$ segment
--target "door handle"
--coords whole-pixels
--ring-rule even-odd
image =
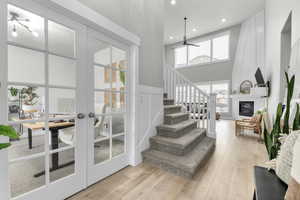
[[[86,116],[82,113],[78,113],[80,114],[77,114],[77,118],[80,119],[84,119],[85,117]]]
[[[95,118],[95,113],[91,112],[88,114],[89,118]]]

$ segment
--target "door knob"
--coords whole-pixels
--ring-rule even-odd
[[[82,113],[78,113],[80,114],[77,114],[77,118],[80,119],[84,119],[85,117],[86,116]]]
[[[95,113],[91,112],[88,114],[89,118],[95,118]]]

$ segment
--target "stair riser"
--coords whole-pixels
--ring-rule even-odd
[[[179,123],[185,121],[189,119],[189,115],[182,115],[184,116],[180,116],[175,118],[165,116],[164,119],[164,124],[171,125]]]
[[[168,145],[156,142],[157,141],[151,138],[150,139],[151,148],[156,150],[169,153],[175,155],[181,156],[185,155],[194,149],[202,140],[205,136],[205,134],[201,134],[192,142],[184,148],[179,148],[178,146],[170,144]]]
[[[151,158],[146,157],[145,159],[144,157],[144,162],[149,164],[155,167],[157,167],[169,172],[175,175],[183,177],[188,179],[192,179],[193,175],[193,174],[182,170],[172,166],[167,163],[162,162],[159,160]]]
[[[157,132],[159,136],[167,137],[176,138],[180,137],[184,135],[190,131],[196,128],[197,128],[197,123],[194,123],[186,127],[185,128],[175,132],[170,131],[163,129],[161,129],[157,128]]]
[[[204,158],[203,159],[199,164],[193,171],[193,173],[191,170],[187,170],[184,168],[180,168],[171,164],[164,160],[160,160],[156,158],[151,156],[147,156],[143,155],[144,161],[145,162],[156,167],[158,167],[164,170],[172,173],[178,176],[184,177],[190,179],[192,179],[195,174],[196,172],[197,174],[198,169],[202,167],[206,164],[213,153],[215,149],[215,145],[207,151]]]
[[[175,101],[170,99],[164,99],[164,103],[163,101],[164,105],[174,105],[175,103]]]
[[[215,150],[215,144],[213,147],[209,149],[209,152],[208,150],[204,158],[201,162],[197,167],[195,170],[196,173],[198,170],[199,169],[202,167],[208,162]],[[192,176],[195,175],[194,173]]]
[[[164,110],[164,114],[172,114],[181,112],[181,107],[176,107],[174,108],[165,108]]]

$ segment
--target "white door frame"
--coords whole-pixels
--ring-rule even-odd
[[[129,58],[128,63],[129,68],[128,73],[130,78],[128,81],[129,88],[128,92],[129,100],[130,125],[128,122],[128,130],[130,133],[128,142],[130,147],[129,152],[129,164],[136,167],[140,162],[140,151],[137,146],[138,143],[137,126],[136,120],[138,119],[137,114],[137,106],[139,101],[138,96],[139,92],[138,88],[139,84],[139,53],[140,49],[141,41],[140,37],[128,31],[124,28],[98,13],[91,9],[83,5],[83,4],[76,0],[69,1],[65,0],[64,1],[60,0],[33,0],[39,2],[43,5],[48,7],[77,21],[84,25],[113,38],[121,41],[126,43],[130,48]]]
[[[111,113],[106,116],[106,117],[111,119],[114,115],[125,114],[124,131],[124,140],[125,152],[113,158],[111,157],[106,161],[102,162],[98,164],[94,164],[94,118],[88,119],[88,140],[87,161],[88,165],[87,170],[87,184],[91,185],[125,167],[129,165],[129,150],[128,146],[129,134],[128,125],[130,120],[129,97],[128,92],[130,89],[128,82],[131,79],[128,73],[129,65],[125,71],[126,77],[126,82],[124,96],[125,94],[125,108],[124,112],[116,113],[117,114]],[[95,113],[94,100],[95,85],[94,78],[94,66],[100,64],[95,64],[94,59],[94,48],[91,46],[97,42],[103,42],[108,44],[110,49],[110,54],[112,54],[112,47],[118,48],[122,50],[126,53],[126,59],[129,59],[130,48],[129,46],[118,41],[112,39],[103,34],[91,29],[88,29],[88,47],[87,66],[88,76],[90,79],[87,83],[87,95],[88,112]],[[112,55],[110,55],[110,67],[112,67]],[[110,143],[110,149],[112,149],[112,143]],[[110,132],[109,141],[112,136]],[[105,67],[101,65],[97,67]],[[113,90],[109,90],[110,92]]]
[[[51,9],[55,7],[55,13],[64,15],[65,16],[76,16],[71,18],[75,21],[78,21],[86,27],[93,25],[97,30],[106,30],[106,36],[108,32],[112,32],[114,37],[120,38],[129,45],[130,51],[130,55],[128,59],[128,71],[130,79],[128,82],[129,87],[128,92],[129,112],[130,118],[128,118],[128,132],[130,132],[128,140],[129,146],[128,155],[129,153],[129,165],[138,165],[137,156],[138,152],[135,144],[137,143],[136,126],[135,119],[136,121],[136,110],[138,78],[139,50],[140,40],[138,37],[112,22],[99,14],[94,12],[81,4],[75,8],[72,6],[68,7],[68,3],[73,3],[78,4],[77,0],[71,1],[59,1],[53,0],[52,3],[49,1],[31,0],[35,2],[41,3],[43,8],[48,7]],[[5,114],[7,110],[6,105],[7,89],[5,81],[6,79],[7,53],[6,48],[0,48],[0,93],[4,95],[0,99],[0,112]],[[6,22],[6,4],[9,2],[22,2],[18,0],[4,0],[0,2],[0,27],[3,32],[0,35],[0,47],[5,47],[7,38],[6,35],[7,31]],[[55,197],[54,194],[58,194],[62,192],[66,196],[72,195],[74,192],[66,193],[65,188],[53,188],[52,192],[53,196],[42,196],[46,200],[53,200],[60,197]],[[21,198],[24,199],[40,199],[40,196],[33,192],[31,196],[27,198]],[[0,123],[6,123],[7,119],[7,115],[0,115]],[[87,186],[86,180],[86,174],[82,178],[85,182],[83,186],[78,187],[76,190],[80,190]],[[77,15],[73,12],[77,9],[83,9],[84,12]],[[87,60],[82,60],[80,64],[82,65],[86,64]],[[82,107],[82,112],[87,113],[87,108]],[[38,8],[34,13],[43,15],[41,14]],[[84,54],[87,49],[82,49],[82,54]],[[109,27],[115,27],[112,29],[107,30]],[[86,166],[81,167],[86,171]],[[86,153],[83,150],[81,154]],[[86,159],[86,155],[82,157]],[[0,180],[5,182],[8,180]],[[49,10],[50,14],[53,11]],[[86,149],[86,146],[82,147]],[[30,11],[31,9],[26,9]]]
[[[85,26],[82,25],[67,18],[62,15],[52,11],[30,0],[26,1],[26,2],[18,0],[9,0],[5,2],[1,2],[2,6],[1,7],[5,16],[2,20],[1,24],[5,24],[4,35],[1,42],[3,51],[1,54],[4,59],[4,64],[1,68],[4,72],[2,84],[2,95],[1,101],[4,106],[2,109],[3,113],[8,113],[7,102],[7,63],[7,44],[17,45],[10,42],[7,43],[7,22],[6,11],[8,3],[29,11],[34,13],[43,17],[45,22],[49,20],[68,26],[76,27],[75,30],[77,34],[76,46],[77,54],[76,61],[77,59],[77,69],[80,69],[77,74],[84,72],[80,66],[83,66],[84,56],[85,51],[83,48],[85,43]],[[85,178],[85,167],[84,162],[78,162],[85,157],[84,152],[84,145],[79,145],[79,141],[84,144],[85,139],[84,135],[78,133],[86,131],[84,120],[76,120],[77,128],[77,144],[75,144],[75,157],[77,162],[75,162],[75,174],[63,178],[54,182],[50,182],[49,177],[49,172],[46,170],[46,185],[34,190],[14,198],[14,199],[31,200],[40,199],[42,193],[46,194],[43,199],[55,199],[64,198],[71,195],[75,192],[79,191],[84,188]],[[86,112],[85,108],[80,104],[84,105],[80,96],[78,87],[76,87],[76,91],[78,102],[76,109],[77,112]],[[50,150],[46,147],[45,151],[39,155],[49,158]],[[5,123],[8,121],[7,114],[5,114],[2,119],[1,123]],[[45,83],[45,91],[49,90],[49,86],[46,80]],[[45,55],[45,65],[46,69],[48,65],[48,59]],[[45,161],[45,169],[49,168],[49,161]],[[41,50],[33,49],[36,51],[44,52],[48,55],[47,49],[45,50]],[[47,36],[47,25],[45,24],[45,36]],[[47,91],[46,94],[46,105],[48,101],[47,98]],[[46,115],[46,128],[48,119]],[[38,155],[28,156],[33,158]],[[46,77],[48,77],[48,72],[46,71]],[[33,83],[28,85],[34,85]],[[62,186],[68,186],[66,187],[60,187]]]

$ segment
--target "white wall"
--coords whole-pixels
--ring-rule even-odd
[[[288,17],[291,11],[292,13],[292,46],[300,37],[300,0],[266,0],[266,63],[266,75],[269,80],[271,80],[271,95],[269,101],[269,108],[270,114],[274,114],[277,104],[281,99],[280,89],[282,84],[286,84],[281,81],[281,73],[283,73],[280,66],[281,44],[281,32]],[[300,79],[300,77],[296,77],[296,79]]]
[[[240,91],[240,86],[243,81],[250,80],[255,86],[256,82],[255,77],[255,73],[258,67],[259,67],[264,75],[265,69],[265,54],[264,56],[265,47],[264,45],[265,41],[264,24],[265,20],[264,11],[261,11],[243,22],[242,25],[235,58],[232,74],[232,90],[233,90],[239,93]]]
[[[107,1],[91,0],[81,0],[79,1],[100,13],[100,14],[109,18],[116,23],[139,36],[141,40],[141,43],[139,57],[140,61],[139,70],[139,81],[141,84],[155,87],[163,87],[163,69],[162,71],[163,61],[164,25],[164,1],[160,0],[111,0]]]
[[[191,39],[196,40],[203,37],[210,37],[219,34],[223,32],[230,31],[231,35],[230,36],[230,60],[228,61],[210,64],[206,64],[198,65],[193,66],[184,68],[178,68],[179,73],[180,72],[190,80],[195,83],[200,82],[214,81],[227,80],[231,80],[232,74],[233,62],[234,64],[236,50],[240,32],[240,25],[236,25],[231,27],[210,33]],[[174,47],[181,44],[179,43],[175,43],[177,44],[167,45],[165,48],[166,53],[165,54],[166,63],[174,67]]]
[[[143,85],[140,85],[138,89],[139,93],[137,103],[137,120],[138,118],[137,127],[137,136],[136,141],[137,139],[136,152],[136,164],[140,163],[142,160],[141,152],[149,148],[151,143],[149,141],[150,137],[156,135],[156,127],[162,123],[163,119],[163,100],[162,102],[163,94],[163,90],[160,88],[151,87]]]

